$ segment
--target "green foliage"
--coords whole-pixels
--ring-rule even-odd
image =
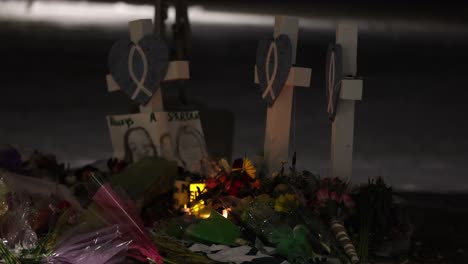
[[[7,264],[20,264],[20,261],[16,257],[4,244],[5,243],[0,242],[0,259],[4,261]]]
[[[19,254],[16,254],[7,247],[2,243],[0,243],[0,259],[4,261],[4,263],[9,264],[39,264],[43,263],[43,258],[51,253],[45,249],[50,236],[50,233],[40,240],[36,247],[28,250],[24,249],[19,252]]]
[[[369,179],[368,184],[360,187],[356,198],[358,204],[359,228],[358,226],[359,234],[358,253],[361,259],[365,264],[368,260],[370,251],[374,251],[384,240],[385,235],[388,234],[391,227],[391,221],[392,197],[393,193],[391,188],[386,185],[383,179],[380,177],[376,179]]]
[[[211,264],[215,262],[205,256],[191,251],[185,247],[185,245],[173,238],[169,236],[160,233],[155,230],[151,233],[151,237],[157,248],[159,252],[164,258],[164,263],[175,263],[198,264]]]
[[[200,220],[198,223],[194,223],[187,227],[185,233],[191,240],[204,242],[205,243],[213,243],[227,245],[231,246],[235,245],[237,239],[240,237],[241,233],[239,227],[234,224],[228,219],[225,218],[214,210],[213,209],[209,218]]]
[[[310,263],[310,259],[313,259],[317,257],[310,244],[308,239],[309,235],[309,231],[306,226],[302,225],[298,225],[293,228],[288,226],[284,226],[276,227],[269,235],[269,240],[274,244],[275,244],[279,254],[287,258],[290,263],[297,264],[303,264]]]

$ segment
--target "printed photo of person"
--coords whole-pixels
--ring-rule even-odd
[[[200,131],[191,126],[180,126],[177,132],[176,139],[175,153],[177,158],[183,167],[193,172],[200,171],[202,167],[201,161],[208,156],[205,142],[203,136]]]
[[[172,139],[169,133],[164,133],[160,138],[160,142],[161,156],[166,159],[169,160],[176,160],[176,158],[174,156],[174,151],[172,141]]]
[[[150,157],[157,156],[157,151],[155,146],[150,135],[146,129],[142,127],[135,127],[126,131],[124,138],[124,145],[125,155],[124,160],[129,163],[134,163],[146,157]]]

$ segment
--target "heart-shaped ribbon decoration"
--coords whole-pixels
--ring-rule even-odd
[[[338,101],[341,88],[341,82],[344,78],[343,65],[343,54],[341,45],[337,44],[330,44],[328,48],[327,54],[326,67],[326,85],[327,105],[327,109],[328,115],[330,120],[333,121],[335,117],[338,104]]]
[[[287,35],[281,34],[276,39],[264,40],[260,41],[258,45],[256,58],[257,72],[260,88],[262,92],[262,98],[266,100],[269,106],[272,106],[286,83],[292,66],[292,43]]]
[[[169,53],[166,43],[158,36],[150,35],[146,35],[137,43],[132,43],[129,39],[125,39],[115,42],[111,49],[108,58],[108,65],[110,73],[115,81],[120,87],[122,91],[129,95],[131,99],[143,105],[146,104],[157,90],[164,79],[168,70],[169,58]]]

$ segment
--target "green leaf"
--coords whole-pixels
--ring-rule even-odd
[[[225,218],[216,211],[212,210],[209,218],[202,220],[198,223],[190,225],[186,230],[185,234],[190,238],[196,240],[204,242],[208,242],[232,246],[235,245],[235,241],[239,238],[241,233],[239,227],[232,223],[229,219]]]

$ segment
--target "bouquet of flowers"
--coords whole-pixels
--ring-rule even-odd
[[[344,225],[344,219],[351,215],[355,206],[355,204],[350,194],[350,190],[349,185],[338,178],[323,178],[320,183],[320,187],[312,201],[311,205],[316,213],[320,215],[325,221],[330,223],[333,232],[336,238],[340,243],[353,264],[360,262],[355,248],[348,234]]]
[[[219,165],[220,169],[218,173],[215,177],[207,179],[206,183],[207,192],[204,196],[200,196],[200,198],[209,197],[213,198],[221,196],[227,196],[244,197],[252,194],[252,191],[260,189],[260,183],[259,179],[256,179],[256,169],[248,158],[234,160],[232,167],[224,160],[219,160]]]

